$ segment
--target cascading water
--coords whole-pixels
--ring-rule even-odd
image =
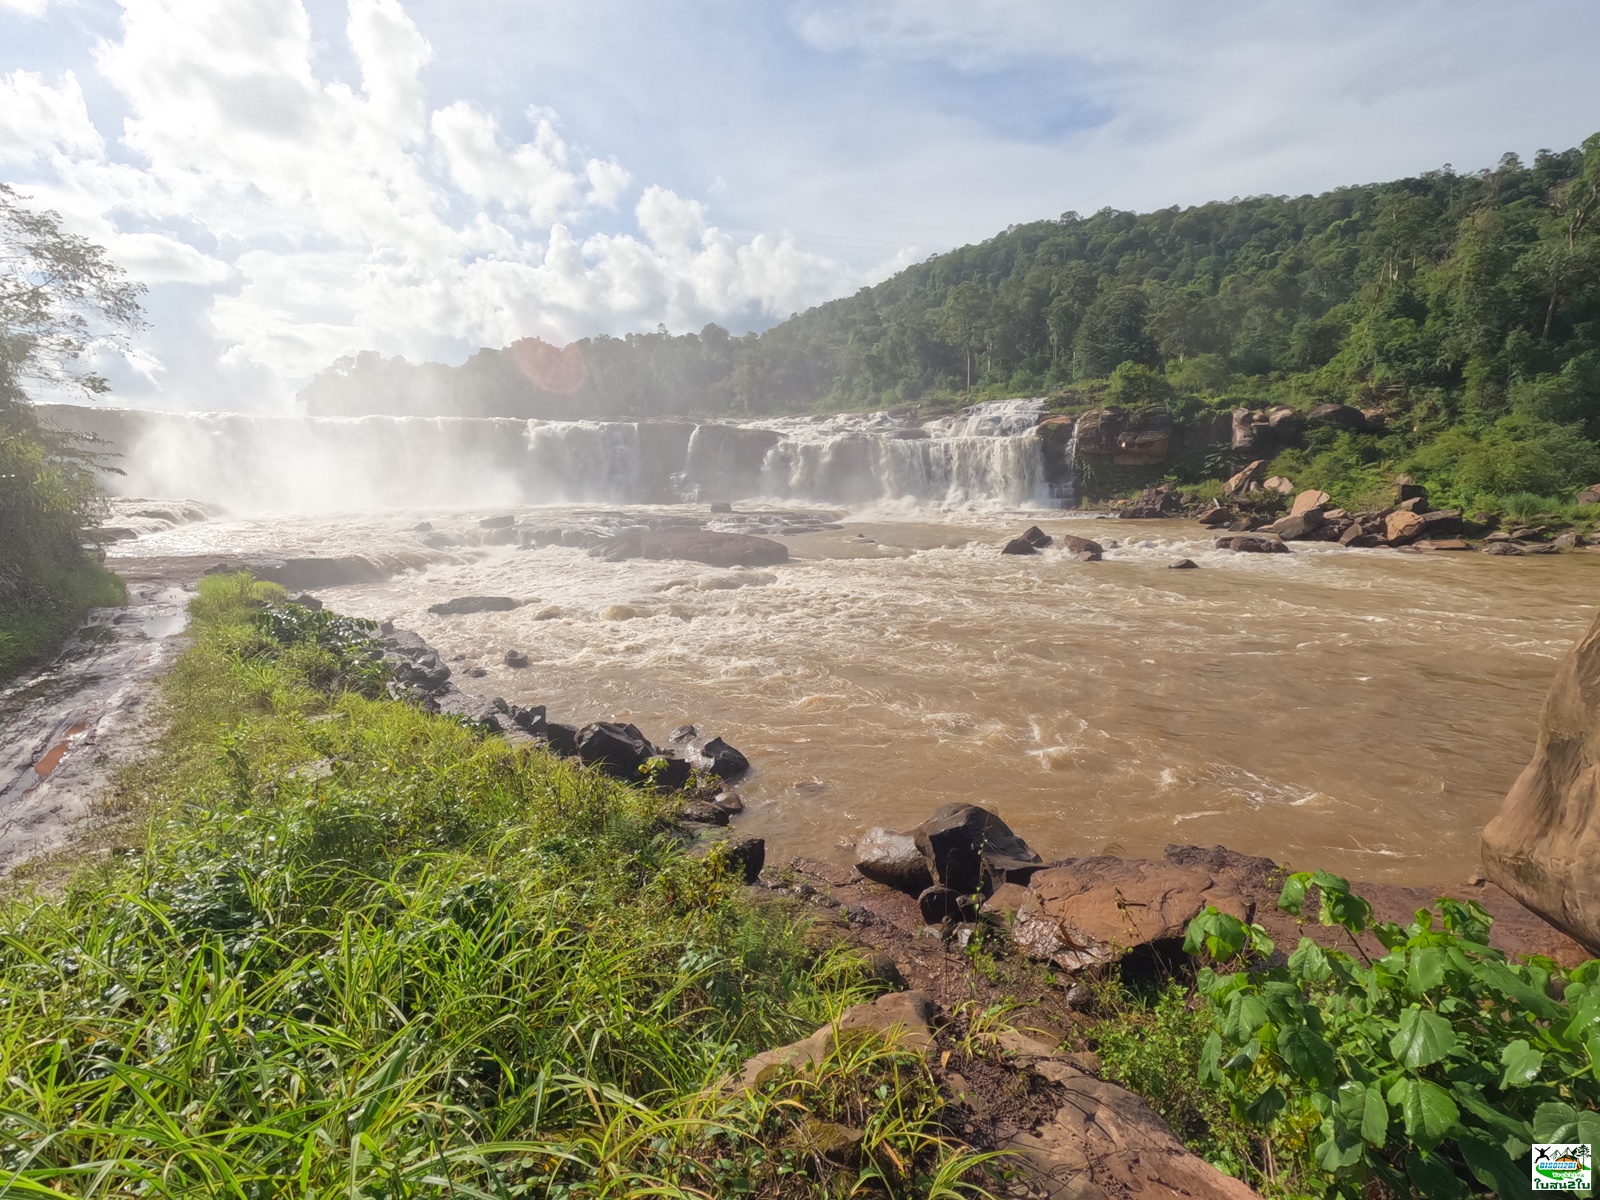
[[[59,426],[97,435],[115,449],[122,474],[106,477],[113,494],[204,498],[238,512],[325,511],[552,503],[637,503],[755,499],[840,504],[904,501],[950,507],[1052,506],[1041,439],[1033,435],[1044,401],[1031,399],[984,403],[920,425],[879,413],[734,422],[553,422],[490,418],[397,417],[309,418],[224,414],[162,413],[44,405],[40,414]]]

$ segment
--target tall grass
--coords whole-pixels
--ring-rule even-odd
[[[156,814],[144,849],[83,873],[63,897],[11,900],[0,919],[0,1191],[49,1196],[483,1196],[964,1195],[977,1160],[940,1135],[938,1093],[921,1058],[881,1043],[845,1045],[815,1077],[783,1079],[752,1096],[718,1086],[751,1052],[801,1036],[863,995],[859,965],[847,954],[815,960],[787,916],[751,907],[716,858],[691,858],[653,795],[383,698],[319,690],[316,655],[274,642],[252,617],[274,590],[233,576],[205,581],[195,609],[195,642],[169,680],[170,734],[140,777]],[[805,1135],[812,1122],[847,1120],[865,1132],[858,1155],[834,1162]]]

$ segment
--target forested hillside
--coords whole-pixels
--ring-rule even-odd
[[[313,413],[412,412],[544,416],[774,413],[810,409],[948,405],[957,396],[1052,394],[1061,408],[1106,401],[1216,406],[1268,402],[1305,406],[1335,400],[1386,410],[1392,432],[1386,442],[1344,451],[1365,460],[1423,455],[1415,468],[1448,475],[1476,452],[1487,475],[1470,486],[1481,493],[1557,492],[1600,476],[1600,140],[1598,133],[1577,150],[1541,151],[1530,165],[1509,154],[1493,169],[1460,174],[1448,167],[1413,178],[1294,198],[1262,196],[1140,214],[1108,210],[1015,226],[988,241],[931,258],[851,297],[823,304],[758,335],[734,337],[714,325],[696,334],[589,338],[560,350],[530,339],[501,351],[482,351],[460,369],[363,356],[334,365],[303,392]],[[1491,469],[1507,447],[1533,465],[1500,477]],[[1120,387],[1097,386],[1121,367]]]

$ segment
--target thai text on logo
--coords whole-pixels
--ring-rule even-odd
[[[1531,1153],[1531,1169],[1532,1191],[1587,1193],[1592,1190],[1592,1146],[1586,1143],[1564,1144],[1535,1143]]]

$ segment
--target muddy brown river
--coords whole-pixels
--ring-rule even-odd
[[[1036,511],[981,515],[885,510],[848,515],[840,529],[785,538],[795,562],[753,571],[668,562],[604,562],[574,548],[471,547],[422,553],[410,525],[426,517],[439,530],[472,531],[480,512],[208,521],[120,544],[122,555],[407,552],[422,566],[385,583],[320,591],[329,606],[414,628],[452,660],[460,686],[521,703],[546,703],[553,720],[628,719],[659,740],[683,722],[724,736],[752,759],[740,831],[767,837],[770,861],[835,851],[869,825],[911,826],[938,804],[961,799],[993,806],[1048,857],[1112,850],[1147,855],[1172,842],[1216,843],[1365,879],[1455,884],[1476,868],[1478,832],[1529,755],[1540,702],[1558,659],[1595,614],[1600,554],[1513,558],[1298,545],[1290,556],[1215,552],[1206,531],[1189,521],[1131,522]],[[1001,557],[997,546],[1035,520],[1049,533],[1070,532],[1120,544],[1091,565],[1054,550],[1032,558]],[[428,605],[471,594],[509,595],[528,602],[512,612],[438,618]],[[503,510],[530,520],[560,520],[564,510]],[[528,670],[503,666],[508,648],[528,654]],[[1187,556],[1200,570],[1166,569]]]

